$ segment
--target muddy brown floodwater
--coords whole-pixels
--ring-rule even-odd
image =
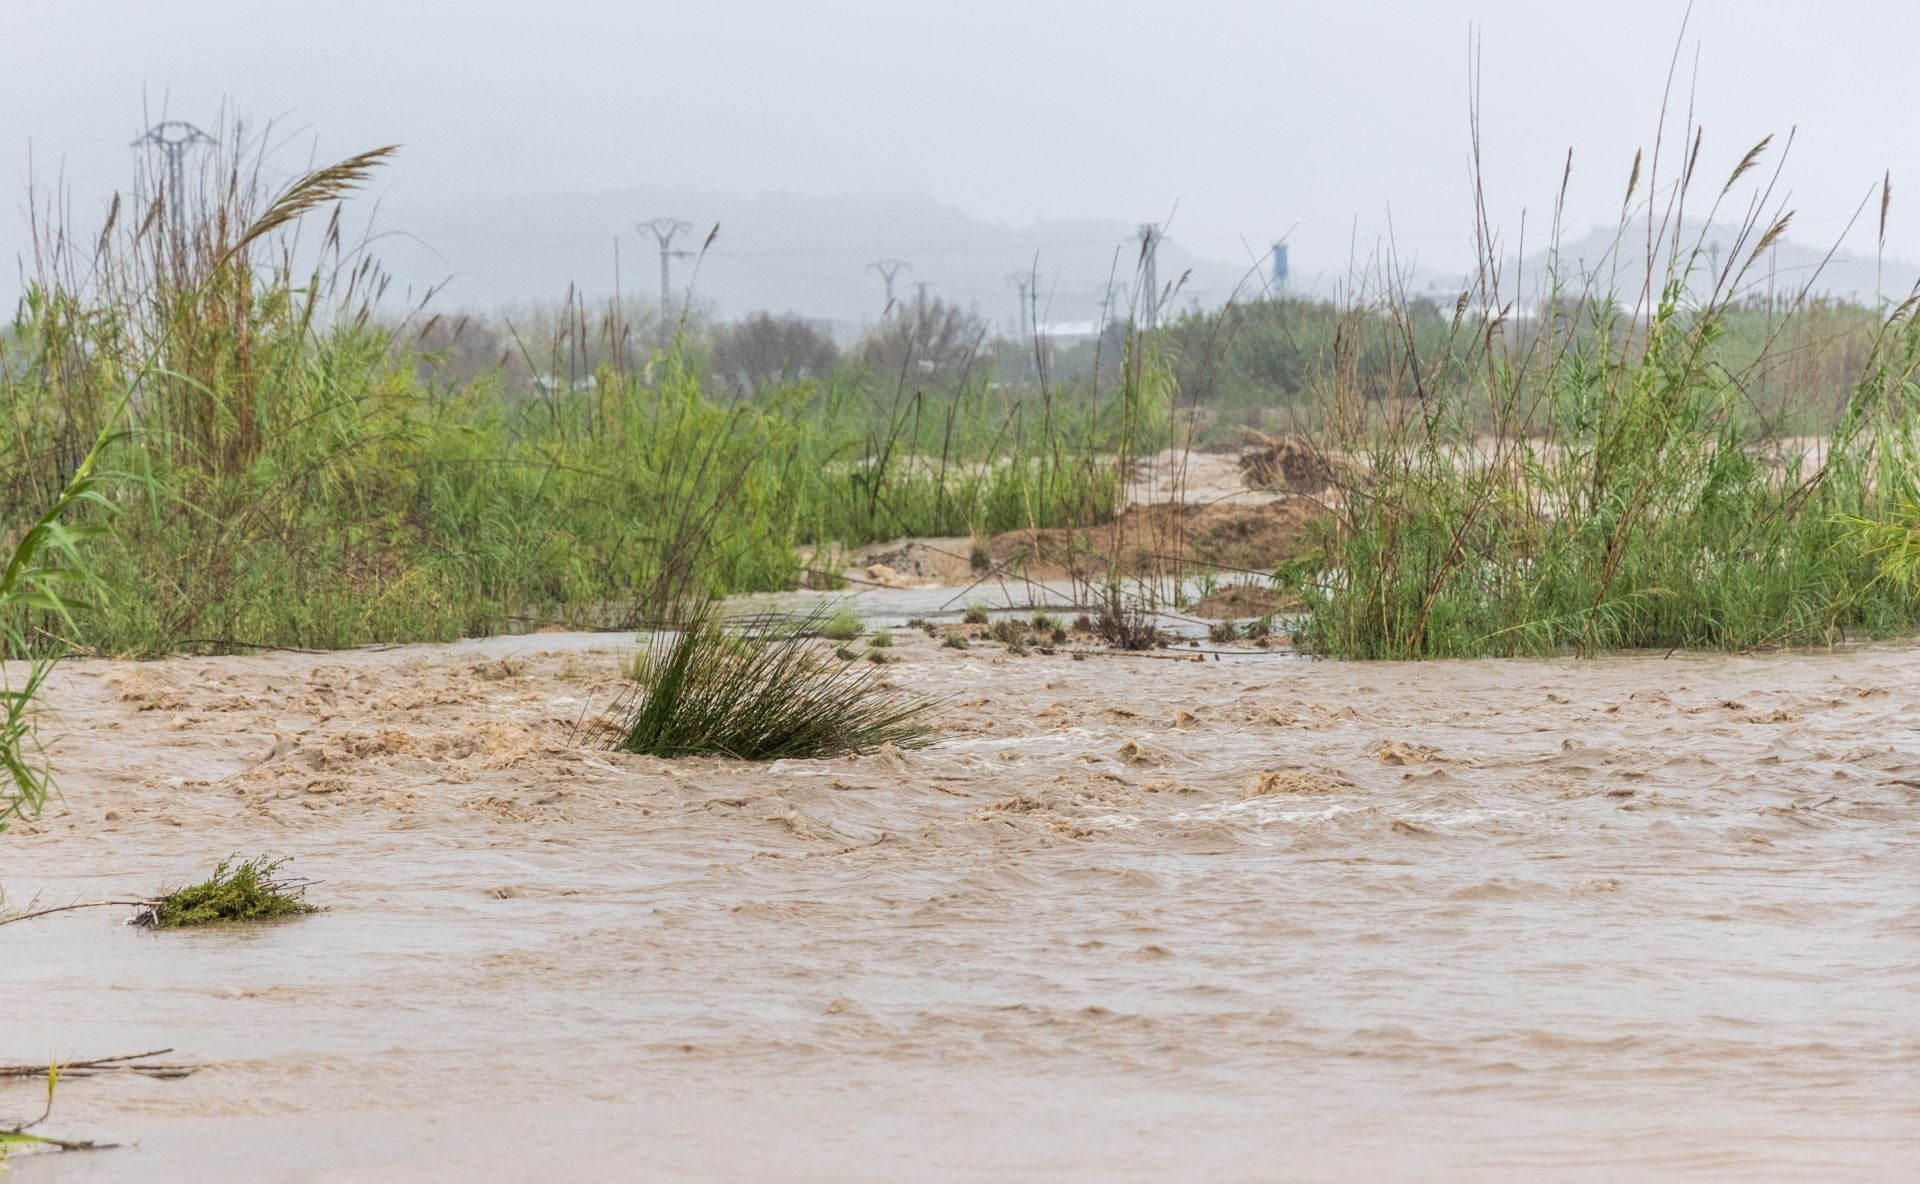
[[[0,841],[0,878],[16,907],[141,892],[199,877],[228,852],[292,854],[326,914],[236,931],[144,932],[99,909],[0,928],[0,1063],[172,1049],[207,1068],[184,1080],[102,1077],[63,1083],[49,1133],[132,1144],[116,1152],[16,1158],[15,1181],[926,1180],[1915,1180],[1920,1163],[1920,651],[1901,647],[1819,655],[1353,666],[1264,654],[1206,662],[945,650],[902,634],[892,681],[949,696],[946,743],[928,751],[762,765],[608,755],[567,746],[570,723],[614,691],[623,637],[550,635],[372,652],[67,665],[54,696],[64,802]],[[0,1119],[38,1112],[41,1084],[0,1087]]]

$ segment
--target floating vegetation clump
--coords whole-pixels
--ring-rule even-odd
[[[287,861],[258,859],[235,863],[235,856],[222,860],[208,880],[180,889],[140,906],[131,923],[156,929],[245,922],[317,912],[318,908],[304,899],[305,883],[280,879],[276,873]]]
[[[871,750],[888,743],[898,748],[922,747],[933,738],[925,717],[933,705],[930,699],[893,694],[882,688],[883,669],[829,653],[809,637],[821,632],[822,613],[791,627],[752,625],[736,633],[709,616],[698,617],[676,634],[661,634],[634,670],[638,688],[614,707],[604,734],[610,749],[657,756],[721,755],[750,760],[826,757]]]

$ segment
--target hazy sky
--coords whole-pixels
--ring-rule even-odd
[[[1623,0],[1602,5],[1474,0],[1228,3],[1107,0],[620,3],[590,0],[278,3],[252,0],[0,0],[0,165],[18,193],[30,139],[42,169],[63,158],[79,197],[124,178],[143,109],[209,122],[222,102],[295,133],[294,161],[398,141],[406,151],[380,183],[388,201],[412,207],[486,193],[606,190],[631,185],[684,184],[725,191],[918,191],[998,222],[1079,216],[1170,222],[1186,248],[1231,260],[1289,230],[1297,252],[1337,253],[1386,233],[1427,266],[1459,267],[1469,258],[1468,30],[1481,32],[1487,188],[1511,235],[1521,206],[1545,216],[1568,148],[1574,149],[1573,230],[1613,218],[1636,145],[1649,145],[1685,4]],[[1676,120],[1692,87],[1707,140],[1705,173],[1717,179],[1763,134],[1799,129],[1787,175],[1803,241],[1830,240],[1887,168],[1896,187],[1890,250],[1920,258],[1920,145],[1911,104],[1920,4],[1853,0],[1699,0],[1682,46]],[[14,199],[0,216],[0,251],[9,259],[23,248]],[[1872,250],[1872,215],[1852,245]]]

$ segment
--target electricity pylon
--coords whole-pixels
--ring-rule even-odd
[[[870,263],[868,269],[880,273],[885,286],[886,298],[886,309],[891,310],[894,305],[894,286],[896,277],[903,272],[911,272],[911,264],[901,260],[889,258]]]
[[[681,233],[690,232],[693,228],[691,223],[675,218],[663,217],[640,223],[636,226],[640,232],[653,234],[658,241],[660,253],[660,305],[663,318],[670,303],[670,259],[677,256],[683,258],[691,257],[692,252],[672,250],[672,241]]]
[[[166,156],[167,184],[164,199],[170,213],[176,242],[184,239],[185,173],[184,163],[187,153],[196,146],[214,143],[213,137],[186,121],[168,120],[153,126],[130,146],[136,148],[144,146],[157,148]]]
[[[1033,273],[1029,271],[1020,271],[1007,274],[1004,278],[1006,282],[1015,286],[1018,290],[1020,315],[1018,332],[1023,337],[1027,334],[1028,328],[1036,322],[1030,300],[1033,282]]]

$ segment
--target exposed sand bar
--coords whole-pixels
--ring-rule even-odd
[[[144,891],[198,877],[228,852],[292,854],[327,914],[236,932],[147,933],[100,909],[0,928],[0,1062],[164,1048],[211,1067],[183,1081],[106,1077],[63,1084],[52,1133],[139,1143],[108,1154],[18,1159],[15,1180],[1314,1180],[1904,1180],[1920,1167],[1920,654],[1889,647],[1840,654],[1359,665],[1262,655],[1208,662],[946,650],[902,633],[896,682],[950,695],[949,742],[927,752],[761,766],[614,756],[567,747],[570,722],[611,695],[624,637],[548,635],[318,657],[289,655],[63,666],[53,696],[65,801],[0,841],[0,879],[15,906]],[[0,1118],[38,1112],[41,1085],[0,1087]]]

